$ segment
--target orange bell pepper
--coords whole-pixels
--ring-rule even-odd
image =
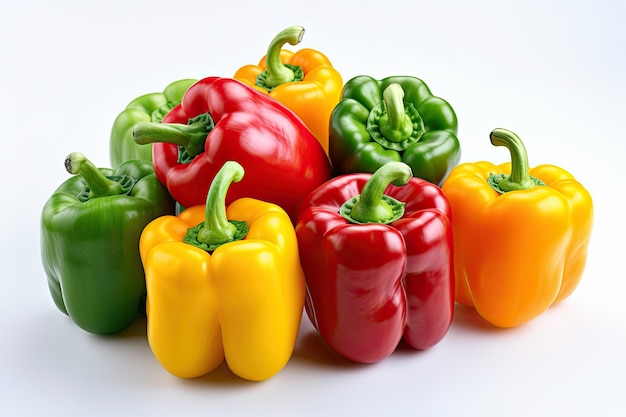
[[[281,48],[287,42],[293,45],[300,43],[304,33],[304,28],[299,26],[293,26],[282,31],[273,39],[266,54],[257,65],[245,65],[235,72],[234,78],[269,95],[293,111],[305,124],[321,144],[324,150],[328,153],[329,127],[330,116],[334,108],[339,101],[343,84],[342,77],[323,53],[313,49],[301,49],[295,53]]]
[[[593,203],[589,193],[567,170],[551,165],[542,165],[529,170],[526,150],[521,140],[512,132],[496,128],[491,134],[492,145],[508,147],[513,162],[496,166],[490,162],[467,163],[457,166],[441,186],[451,204],[455,259],[456,301],[467,306],[474,307],[480,316],[495,326],[510,327],[521,325],[540,315],[553,305],[568,297],[577,287],[585,267],[593,220]]]

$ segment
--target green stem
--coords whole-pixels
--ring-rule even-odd
[[[87,184],[90,190],[90,197],[102,197],[114,195],[120,195],[125,193],[123,186],[119,183],[108,178],[90,161],[81,152],[73,152],[66,157],[64,164],[68,173],[81,175]]]
[[[272,88],[285,83],[292,82],[296,78],[293,70],[282,63],[280,54],[283,45],[287,42],[292,45],[300,43],[304,34],[304,28],[300,26],[292,26],[280,32],[273,40],[270,44],[266,56],[266,60],[267,74],[264,82],[266,86]]]
[[[526,149],[521,139],[514,133],[508,130],[500,128],[496,128],[491,132],[490,137],[491,143],[495,146],[504,146],[509,150],[511,158],[511,171],[510,175],[502,174],[490,174],[488,181],[492,188],[501,193],[517,190],[525,190],[537,186],[546,185],[540,180],[529,175],[528,157]]]
[[[354,197],[343,204],[340,210],[340,214],[348,220],[354,223],[379,223],[388,224],[402,217],[404,213],[404,203],[398,201],[384,194],[385,189],[391,184],[399,186],[407,184],[412,177],[412,172],[410,167],[406,164],[402,162],[389,162],[384,165],[374,172],[364,186],[360,195]]]
[[[413,104],[409,102],[404,102],[404,91],[401,85],[396,83],[392,83],[383,90],[383,99],[375,106],[371,110],[368,117],[366,127],[373,140],[386,149],[402,152],[418,141],[426,131],[423,120],[419,113]]]
[[[191,157],[195,156],[203,152],[206,139],[207,136],[214,126],[213,121],[209,113],[206,113],[189,120],[189,124],[146,122],[141,122],[136,124],[133,128],[133,140],[138,144],[148,144],[158,142],[162,142],[171,143],[183,147]]]
[[[381,116],[379,123],[380,133],[389,140],[393,142],[401,142],[410,137],[413,130],[413,124],[410,117],[406,113],[403,100],[404,96],[404,92],[401,86],[396,83],[392,83],[383,91],[383,100],[385,105],[386,113]]]
[[[206,201],[205,216],[204,226],[198,230],[197,240],[201,243],[211,246],[227,243],[234,240],[238,227],[227,220],[225,200],[228,190],[232,182],[238,182],[243,178],[244,170],[240,164],[234,161],[227,161],[219,171],[214,178],[209,189]]]

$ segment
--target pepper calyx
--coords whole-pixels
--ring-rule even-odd
[[[176,105],[174,102],[169,101],[152,111],[150,115],[151,119],[151,121],[157,123],[161,123],[163,119]]]
[[[183,239],[183,242],[199,248],[209,252],[213,252],[219,247],[228,242],[216,243],[210,243],[202,242],[198,239],[198,235],[203,228],[205,228],[205,223],[201,223],[188,229]],[[232,220],[228,220],[228,222],[235,226],[235,232],[233,235],[232,241],[241,240],[245,238],[249,230],[247,223],[243,221]]]
[[[367,122],[367,129],[372,139],[385,148],[400,151],[404,151],[411,145],[419,140],[425,132],[424,122],[418,111],[412,103],[403,101],[404,92],[401,86],[396,83],[391,83],[383,92],[383,100],[379,103],[370,111]]]
[[[405,209],[405,203],[401,202],[390,196],[383,194],[386,188],[391,184],[398,186],[405,185],[409,182],[412,177],[412,172],[410,167],[406,164],[402,162],[389,162],[384,165],[374,172],[365,184],[360,194],[343,203],[339,212],[345,219],[352,223],[359,224],[375,223],[384,224],[388,224],[400,219],[404,215]]]
[[[279,84],[272,86],[267,83],[268,71],[266,70],[257,76],[255,84],[269,92],[270,92],[276,87],[281,84]],[[298,82],[304,80],[304,72],[302,67],[289,64],[284,64],[284,66],[288,68],[293,72],[293,76],[291,80],[286,82]]]
[[[496,191],[500,194],[503,194],[507,192],[518,190],[523,190],[532,188],[536,186],[547,186],[544,182],[538,178],[531,176],[529,177],[531,182],[532,182],[532,186],[526,187],[515,188],[517,184],[510,182],[509,175],[500,173],[501,174],[490,173],[487,180],[488,184]]]

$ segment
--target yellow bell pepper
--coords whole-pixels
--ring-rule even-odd
[[[229,161],[217,174],[209,190],[206,206],[194,206],[183,211],[180,215],[159,217],[147,225],[140,238],[140,253],[146,276],[147,296],[148,342],[153,353],[162,366],[173,375],[184,378],[194,378],[210,373],[225,360],[233,373],[244,379],[258,381],[269,379],[286,365],[292,355],[303,311],[305,287],[293,225],[284,210],[277,205],[250,198],[240,198],[226,208],[225,197],[229,185],[243,177],[243,168],[238,163]]]
[[[304,33],[304,28],[299,26],[286,28],[273,39],[266,54],[257,65],[245,65],[235,72],[234,78],[269,95],[293,111],[305,124],[317,139],[328,155],[329,123],[331,113],[340,100],[343,81],[338,71],[334,69],[329,59],[322,52],[312,49],[302,49],[296,52],[280,49],[287,42],[293,45],[299,44]]]
[[[498,327],[513,327],[528,322],[571,294],[577,286],[584,271],[593,222],[593,206],[590,194],[569,172],[553,165],[542,165],[529,170],[525,147],[517,135],[504,129],[495,129],[491,134],[492,145],[507,147],[511,154],[511,163],[496,165],[488,162],[468,163],[457,166],[441,186],[451,204],[455,259],[456,301],[473,308],[487,321]]]

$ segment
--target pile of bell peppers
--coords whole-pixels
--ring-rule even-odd
[[[489,324],[502,328],[524,325],[573,293],[584,272],[593,224],[593,201],[588,191],[566,169],[546,164],[530,168],[524,142],[513,132],[497,127],[489,135],[492,144],[509,150],[510,162],[497,165],[489,162],[462,163],[457,114],[448,100],[434,95],[427,84],[415,75],[392,75],[378,80],[364,73],[346,81],[324,53],[307,47],[294,52],[283,47],[302,43],[305,28],[295,25],[277,33],[258,64],[244,64],[230,75],[180,79],[167,85],[163,92],[146,94],[130,102],[113,120],[109,143],[109,167],[98,167],[79,152],[72,152],[64,162],[70,177],[52,193],[41,212],[41,259],[54,305],[80,328],[93,334],[117,334],[132,325],[138,315],[146,314],[148,345],[159,364],[172,375],[188,379],[208,374],[224,362],[235,375],[254,382],[269,379],[281,371],[293,355],[303,315],[310,321],[322,342],[346,361],[376,364],[392,354],[402,342],[414,350],[430,349],[442,341],[452,325],[456,303],[471,307]]]

